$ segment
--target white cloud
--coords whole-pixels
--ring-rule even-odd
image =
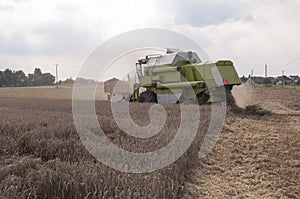
[[[176,13],[175,18],[175,23],[180,25],[184,24],[188,24],[197,27],[205,26],[210,25],[216,25],[221,24],[227,21],[247,20],[251,20],[252,18],[251,14],[247,12],[246,8],[250,4],[246,3],[241,4],[240,1],[219,1],[203,0],[199,1],[195,0],[187,1],[176,0],[172,1],[175,12]]]
[[[81,64],[92,50],[96,48],[102,41],[122,32],[138,28],[153,27],[171,29],[185,34],[202,44],[212,59],[228,58],[234,61],[240,74],[247,75],[252,68],[259,75],[263,75],[263,65],[268,63],[271,75],[279,75],[281,69],[285,69],[288,74],[300,73],[299,66],[300,62],[296,62],[284,68],[284,65],[295,58],[300,56],[299,52],[300,40],[299,13],[300,3],[296,0],[268,0],[258,1],[217,0],[213,1],[203,0],[192,0],[188,1],[174,0],[159,1],[155,0],[132,0],[122,1],[112,0],[92,1],[56,0],[50,1],[28,0],[24,1],[16,0],[12,1],[0,0],[0,70],[4,67],[24,67],[25,72],[32,72],[34,66],[39,66],[51,71],[54,63],[61,63],[61,78],[75,76]]]
[[[177,26],[176,30],[182,30],[187,34],[191,35],[196,40],[202,42],[211,58],[214,60],[222,58],[228,58],[234,61],[240,74],[249,74],[251,69],[254,69],[256,75],[263,75],[265,63],[269,65],[269,75],[280,75],[280,70],[285,69],[288,74],[293,74],[300,73],[299,67],[300,62],[296,62],[286,67],[284,65],[295,58],[300,56],[299,52],[300,40],[298,36],[300,32],[300,27],[297,25],[300,17],[297,13],[300,5],[297,1],[266,1],[259,4],[255,0],[252,4],[246,3],[248,9],[247,13],[253,16],[252,20],[246,20],[242,17],[238,20],[226,20],[222,23],[196,27],[193,23]],[[239,6],[240,9],[244,10],[243,4]]]

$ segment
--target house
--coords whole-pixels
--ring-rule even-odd
[[[104,82],[104,92],[107,93],[113,93],[114,88],[117,83],[119,80],[117,78],[113,78]]]
[[[278,85],[294,85],[295,83],[296,82],[292,79],[286,76],[278,76],[275,80],[275,84]]]
[[[249,84],[263,84],[265,78],[258,76],[256,77],[249,77],[247,81],[244,83]]]
[[[290,75],[289,78],[292,79],[296,84],[300,79],[300,77],[297,75]]]
[[[274,77],[268,77],[269,79],[272,83],[273,84],[275,84],[276,78]]]
[[[113,78],[104,82],[104,92],[107,93],[108,97],[109,100],[111,96],[118,94],[127,95],[125,96],[132,94],[133,92],[132,85],[131,87],[130,82],[124,81],[122,81],[116,78]]]
[[[292,75],[288,77],[286,76],[279,76],[275,78],[276,77],[268,77],[267,79],[263,77],[257,76],[247,78],[249,79],[244,83],[249,84],[268,84],[285,85],[296,85],[299,80],[300,82],[300,77],[297,75]]]

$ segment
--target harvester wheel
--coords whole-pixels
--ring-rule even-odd
[[[226,96],[226,98],[227,106],[234,107],[236,107],[236,103],[234,98],[232,94],[232,86],[225,86]]]
[[[206,104],[208,101],[210,97],[210,96],[205,93],[199,93],[198,95],[197,93],[198,104],[201,105]]]
[[[145,103],[157,103],[157,95],[154,93],[150,91],[145,91],[141,93],[139,99],[140,102]]]
[[[226,102],[227,106],[231,107],[235,107],[236,105],[235,100],[233,96],[231,91],[232,89],[232,85],[226,85],[225,88]],[[217,87],[216,90],[215,96],[216,98],[214,102],[218,103],[219,102],[223,102],[225,101],[224,97],[222,93],[223,89],[222,87]]]

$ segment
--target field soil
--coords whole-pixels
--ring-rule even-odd
[[[234,88],[233,93],[237,103],[240,107],[247,108],[241,113],[237,113],[233,110],[228,113],[222,135],[219,139],[214,149],[208,156],[203,159],[199,159],[189,168],[187,176],[187,181],[185,184],[183,198],[300,198],[300,92],[286,89],[263,87],[254,87],[243,85]]]
[[[29,87],[12,87],[14,88],[6,87],[0,88],[0,97],[12,98],[16,98],[37,99],[42,99],[63,100],[71,100],[72,98],[73,86],[71,85],[64,85],[57,88],[55,87],[57,86],[51,86]],[[104,87],[103,83],[99,83],[96,90],[95,96],[96,100],[107,100],[107,96],[104,92]],[[80,87],[86,87],[90,88],[92,86],[88,84],[84,84]]]
[[[105,166],[92,157],[82,144],[75,130],[72,115],[72,87],[62,87],[58,89],[51,87],[25,88],[0,88],[0,198],[300,198],[300,92],[286,89],[263,87],[253,87],[242,85],[233,89],[233,94],[237,104],[240,108],[234,106],[229,107],[223,131],[214,149],[203,159],[198,159],[198,152],[207,128],[200,129],[193,144],[183,156],[168,167],[151,173],[141,174],[122,173]],[[133,139],[120,130],[113,119],[109,102],[97,101],[95,105],[98,119],[106,133],[107,137],[115,144],[126,150],[137,152],[145,152],[155,150],[170,142],[174,137],[180,120],[180,110],[178,105],[164,105],[168,118],[166,126],[154,139],[148,140]],[[137,124],[144,125],[150,123],[149,114],[150,104],[132,103],[130,112],[133,119]],[[206,105],[199,108],[202,114],[201,125],[207,127],[210,121],[210,106]],[[105,99],[104,95],[100,88],[96,94],[96,99]]]
[[[195,160],[202,139],[207,129],[198,127],[198,132],[189,149],[177,160],[164,168],[148,173],[127,173],[115,170],[97,161],[87,150],[80,140],[74,125],[71,100],[72,88],[38,87],[40,88],[0,88],[0,198],[127,198],[177,198],[184,182],[188,165]],[[107,101],[95,101],[96,114],[99,122],[108,139],[116,145],[127,151],[144,153],[157,150],[169,143],[175,136],[181,120],[179,105],[164,105],[167,116],[165,125],[159,133],[148,139],[141,139],[128,135],[119,128],[112,115],[111,104]],[[149,113],[152,104],[130,103],[130,114],[135,122],[143,126],[150,122]],[[202,106],[190,105],[189,113],[193,114],[194,110],[200,108],[204,119],[200,121],[202,127],[208,126],[210,110],[210,106]],[[125,159],[122,164],[117,165],[119,169],[126,170],[135,159]],[[123,157],[111,155],[104,150],[100,150],[99,155],[109,157],[116,157],[124,160]],[[120,110],[118,114],[120,121],[124,121],[129,116]],[[90,130],[94,135],[98,135],[97,128]],[[159,110],[152,110],[154,115],[159,115]],[[184,120],[182,125],[186,126],[189,121]],[[189,137],[189,131],[183,135]],[[87,101],[80,98],[81,103]],[[90,122],[83,119],[82,122]],[[174,146],[174,150],[179,149]]]

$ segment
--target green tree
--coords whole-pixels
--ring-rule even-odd
[[[10,70],[12,69],[7,68],[6,70],[2,71],[0,71],[0,87],[7,86],[16,86],[20,87],[27,86],[38,86],[53,85],[55,81],[55,77],[50,73],[45,73],[43,74],[40,68],[35,68],[33,74],[28,74],[28,77],[22,70],[14,71]]]
[[[37,75],[42,75],[42,72],[40,68],[35,68],[34,70],[34,74]]]
[[[74,81],[71,76],[70,78],[68,78],[64,81],[61,83],[66,85],[70,85],[74,84]]]
[[[3,83],[3,73],[4,72],[0,71],[0,87],[2,87]]]
[[[53,85],[55,81],[55,77],[52,74],[48,73],[42,73],[41,69],[37,68],[35,68],[34,73],[28,75],[28,84],[31,86],[40,86]]]
[[[43,84],[46,85],[53,85],[55,81],[55,76],[51,75],[53,74],[48,73],[44,73],[43,76]]]
[[[19,70],[15,72],[14,75],[15,83],[14,81],[14,86],[18,86],[20,87],[27,86],[27,84],[28,80],[26,74],[21,70]]]
[[[8,67],[4,72],[3,70],[3,86],[11,86],[12,84],[12,78],[13,74],[12,69],[11,71]]]
[[[14,71],[12,71],[11,78],[11,82],[10,86],[12,87],[16,86],[17,77],[16,76],[16,72]]]
[[[264,78],[263,83],[263,84],[268,85],[272,84],[272,81],[268,78]]]
[[[28,85],[31,86],[35,86],[36,85],[35,80],[36,79],[35,76],[37,75],[32,74],[28,74]]]
[[[240,78],[241,80],[241,82],[245,83],[246,82],[248,78],[247,79],[244,75]]]
[[[31,86],[41,86],[43,85],[42,78],[43,80],[42,73],[42,72],[40,68],[36,68],[35,67],[34,72],[33,74],[28,74],[28,84]]]
[[[12,70],[7,68],[5,71],[0,71],[0,87],[7,86],[26,86],[27,82],[27,77],[25,73],[21,70],[16,71],[12,71]]]

